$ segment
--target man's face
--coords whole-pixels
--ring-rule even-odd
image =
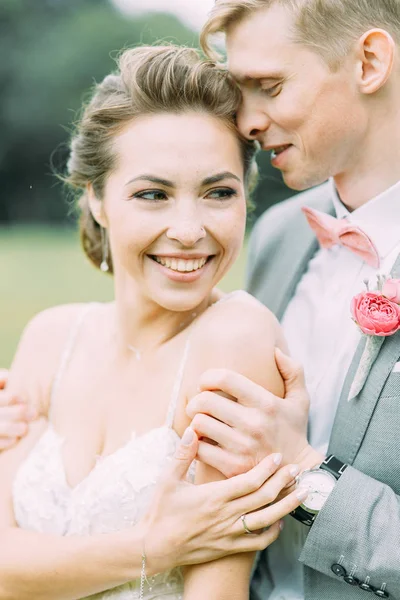
[[[238,115],[238,127],[247,138],[258,140],[264,150],[271,151],[272,165],[281,170],[285,183],[293,189],[302,190],[321,183],[331,176],[339,176],[356,168],[357,158],[365,142],[368,121],[363,99],[356,85],[356,60],[351,57],[334,73],[317,53],[290,40],[294,19],[287,10],[277,4],[268,9],[254,12],[247,18],[229,28],[227,32],[228,68],[240,85],[243,95],[243,103]]]

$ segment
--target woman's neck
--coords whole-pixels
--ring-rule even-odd
[[[136,357],[140,358],[142,354],[158,348],[186,329],[211,304],[216,300],[214,293],[209,294],[200,304],[193,309],[182,311],[176,311],[168,310],[154,302],[150,299],[142,296],[138,293],[120,294],[116,290],[116,297],[114,307],[114,327],[117,343],[121,351],[125,354],[136,353]]]

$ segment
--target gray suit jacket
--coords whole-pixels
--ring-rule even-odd
[[[341,561],[348,574],[356,567],[355,577],[379,589],[386,582],[386,590],[393,600],[400,600],[400,372],[393,372],[393,367],[400,358],[400,332],[385,339],[379,355],[371,370],[364,388],[359,397],[348,404],[347,396],[361,356],[364,342],[361,342],[348,371],[335,419],[329,451],[351,466],[346,470],[309,532],[300,558],[305,570],[305,600],[352,600],[366,598],[369,593],[351,585],[332,572],[332,565]],[[301,194],[267,211],[256,224],[250,242],[248,280],[248,290],[281,318],[310,260],[318,249],[318,244],[300,209],[304,204],[332,214],[333,208],[326,184]],[[259,561],[252,583],[252,600],[268,600],[272,588],[271,577],[267,564],[268,548]],[[394,268],[394,276],[400,279],[400,255]]]

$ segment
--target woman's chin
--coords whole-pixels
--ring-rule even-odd
[[[183,292],[182,291],[166,295],[161,295],[153,299],[160,307],[167,311],[179,313],[188,313],[192,312],[194,317],[196,312],[203,303],[207,303],[212,293],[212,289],[210,289],[201,294],[197,293]]]

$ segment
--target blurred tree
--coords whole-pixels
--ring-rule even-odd
[[[121,48],[141,43],[154,43],[160,40],[169,40],[193,46],[197,44],[197,36],[170,14],[151,14],[135,19],[130,19],[120,13],[106,0],[1,0],[0,7],[0,129],[0,177],[2,182],[0,200],[0,223],[64,220],[67,211],[61,188],[51,173],[49,156],[59,147],[55,161],[57,166],[66,155],[62,145],[68,137],[66,131],[82,101],[85,91],[116,67],[114,59]],[[261,157],[264,174],[256,199],[259,213],[280,195],[288,195],[277,172],[271,175],[267,158]]]

